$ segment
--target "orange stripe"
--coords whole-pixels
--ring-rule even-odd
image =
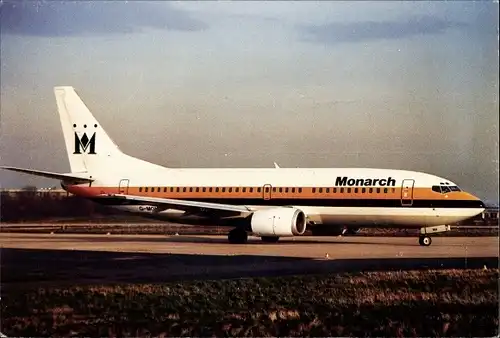
[[[244,187],[224,187],[224,192],[222,187],[218,187],[219,192],[215,192],[217,187],[172,187],[174,192],[170,192],[170,187],[148,187],[146,192],[144,187],[128,187],[128,195],[178,199],[197,198],[203,199],[206,198],[225,198],[229,199],[234,198],[264,198],[264,189],[261,187],[246,187],[245,192],[242,191]],[[299,187],[294,187],[296,192],[292,192],[293,187],[289,187],[287,193],[284,187],[280,193],[279,188],[276,188],[276,192],[271,192],[271,198],[292,199],[296,198],[305,199],[329,199],[333,198],[354,199],[401,199],[402,188],[396,188],[392,187],[386,188],[380,187],[380,193],[376,192],[376,187],[370,194],[370,188],[364,187],[336,188],[336,193],[331,186],[328,194],[325,187],[321,188],[322,192],[318,188],[302,187],[302,192],[299,194]],[[413,200],[443,200],[447,199],[446,195],[453,197],[453,200],[471,200],[471,196],[465,192],[453,192],[446,194],[437,193],[428,188],[413,188]],[[95,187],[67,186],[70,193],[87,197],[92,197],[103,194],[114,194],[119,193],[119,187]],[[354,189],[358,189],[357,194]],[[366,189],[363,194],[362,189]],[[387,194],[383,191],[387,189]],[[342,188],[344,192],[340,192]]]

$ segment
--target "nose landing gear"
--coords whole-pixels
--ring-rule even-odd
[[[428,227],[424,227],[420,229],[419,242],[420,246],[430,246],[432,242],[432,241],[431,237],[427,235],[429,234],[436,233],[440,233],[444,232],[451,231],[451,226],[447,225],[438,225],[440,226]]]
[[[427,236],[424,236],[420,235],[419,238],[419,244],[422,246],[430,246],[432,242],[432,241],[431,237]]]

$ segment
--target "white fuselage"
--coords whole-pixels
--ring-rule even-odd
[[[174,169],[141,163],[140,168],[121,166],[108,171],[89,187],[85,185],[69,187],[71,192],[86,195],[90,197],[103,194],[118,193],[152,197],[202,201],[251,206],[257,209],[267,208],[271,206],[293,206],[303,211],[307,216],[310,224],[339,225],[365,227],[371,226],[390,227],[417,227],[450,224],[475,216],[484,210],[481,201],[474,196],[461,190],[444,192],[433,191],[431,187],[448,186],[457,187],[454,183],[436,176],[413,171],[361,168],[338,168],[334,169],[320,168],[304,169],[300,168],[240,169]],[[171,209],[159,211],[156,207],[144,205],[115,205],[121,210],[168,219],[177,218],[181,223],[186,213]]]

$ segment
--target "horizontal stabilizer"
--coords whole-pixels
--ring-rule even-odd
[[[89,178],[89,175],[85,173],[80,175],[76,173],[67,174],[50,172],[37,170],[21,168],[14,167],[0,166],[0,169],[4,169],[17,172],[43,177],[74,183],[82,183],[89,182],[89,183],[93,181],[93,179]]]

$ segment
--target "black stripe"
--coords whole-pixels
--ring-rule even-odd
[[[403,205],[400,199],[278,199],[265,200],[261,198],[192,198],[182,198],[182,200],[238,205],[252,205],[275,206],[289,205],[306,206],[337,207],[397,207],[406,208],[410,207],[415,208],[484,208],[484,204],[479,200],[413,200],[412,205]],[[149,204],[146,202],[137,202],[111,197],[101,197],[91,199],[96,202],[109,205],[138,204]]]

